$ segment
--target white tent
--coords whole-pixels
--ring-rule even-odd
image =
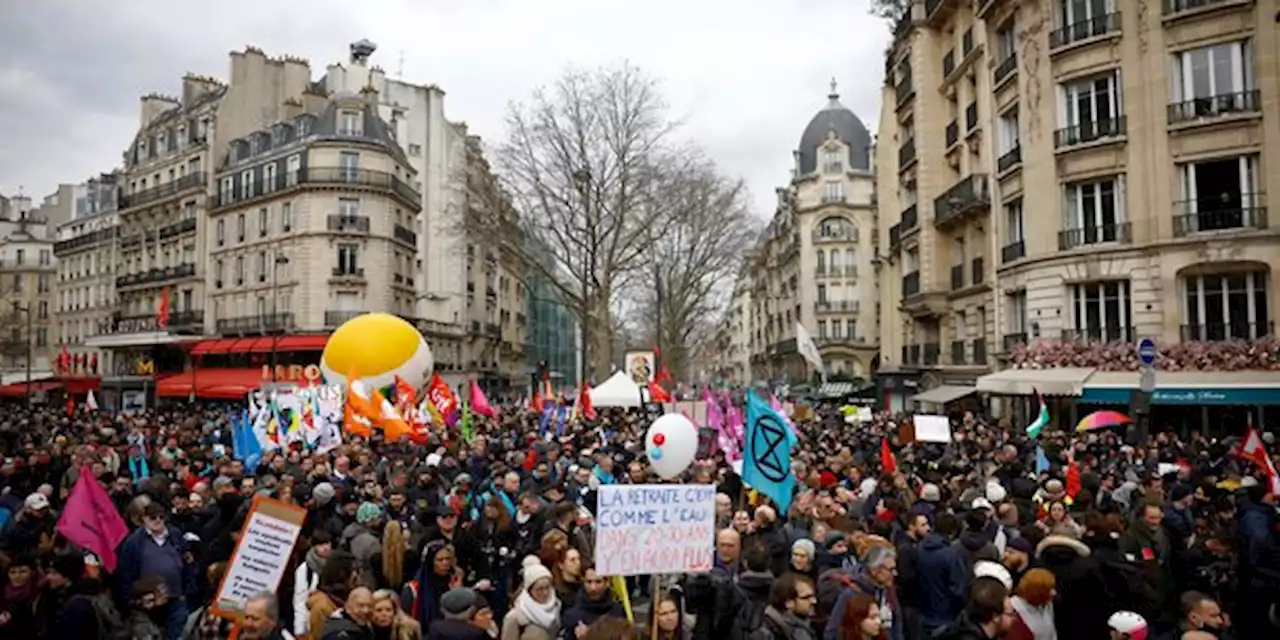
[[[604,382],[590,390],[591,402],[594,407],[611,407],[634,408],[641,406],[641,398],[639,386],[624,371],[617,371]]]

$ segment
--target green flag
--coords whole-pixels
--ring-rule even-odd
[[[1026,433],[1029,438],[1038,438],[1043,428],[1049,424],[1050,420],[1050,414],[1042,394],[1037,389],[1036,394],[1039,401],[1039,411],[1037,417],[1031,424],[1026,427]]]

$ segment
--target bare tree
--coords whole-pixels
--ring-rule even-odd
[[[679,379],[691,380],[698,372],[689,370],[695,347],[712,339],[718,318],[730,295],[744,256],[758,235],[762,222],[750,214],[748,193],[743,183],[725,178],[711,161],[700,158],[680,173],[669,177],[670,182],[664,190],[677,214],[665,232],[653,244],[650,268],[641,271],[631,284],[635,290],[631,298],[638,303],[642,335],[653,336],[661,351],[663,364]]]
[[[892,21],[896,21],[903,16],[905,12],[909,11],[915,0],[872,0],[870,10],[873,15]]]
[[[652,246],[675,215],[663,194],[672,173],[682,170],[688,154],[670,139],[678,124],[671,120],[656,81],[627,63],[615,67],[589,71],[568,70],[552,86],[536,91],[527,103],[515,103],[508,107],[506,137],[495,147],[494,162],[503,182],[504,192],[518,213],[514,232],[492,217],[512,207],[476,207],[464,218],[466,230],[497,248],[521,256],[530,273],[551,284],[567,306],[574,310],[582,326],[584,363],[588,377],[599,364],[613,361],[611,331],[614,321],[611,308],[621,276],[647,264]]]

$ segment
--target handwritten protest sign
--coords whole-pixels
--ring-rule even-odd
[[[247,599],[263,592],[274,593],[278,590],[306,516],[304,509],[259,495],[255,497],[226,572],[213,601],[213,613],[221,617],[238,620]]]
[[[703,572],[710,571],[714,562],[715,514],[715,485],[602,485],[599,490],[596,523],[596,559],[598,572],[605,576]]]

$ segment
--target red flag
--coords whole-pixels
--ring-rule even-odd
[[[665,364],[660,367],[656,376],[655,377],[655,381],[660,384],[667,385],[674,385],[675,381],[668,368],[667,368]]]
[[[1273,494],[1280,494],[1280,475],[1277,471],[1270,456],[1266,450],[1260,435],[1256,428],[1250,425],[1245,438],[1241,443],[1238,450],[1234,452],[1235,457],[1252,463],[1264,474],[1270,490]]]
[[[672,399],[669,393],[656,380],[649,383],[650,396],[652,402],[661,404],[666,403],[671,403]]]
[[[896,460],[886,439],[882,438],[880,455],[880,459],[883,473],[891,474],[897,472]]]
[[[595,420],[597,415],[592,403],[591,399],[589,387],[584,380],[581,384],[579,395],[579,408],[582,416],[590,420]]]
[[[160,329],[164,329],[168,326],[170,317],[169,288],[165,287],[162,291],[157,311],[156,324]]]
[[[97,555],[105,569],[113,573],[117,565],[116,549],[128,534],[128,528],[111,501],[107,493],[92,475],[88,467],[81,466],[79,473],[79,478],[70,494],[56,529],[69,541]]]
[[[92,354],[90,358],[89,365],[89,369],[91,373],[96,374],[98,367],[98,359],[96,354]]]
[[[66,399],[66,412],[68,417],[73,417],[75,412],[75,404],[72,396],[68,392]]]
[[[69,372],[71,363],[71,355],[66,346],[64,344],[57,360],[57,366],[61,374],[64,375]]]

